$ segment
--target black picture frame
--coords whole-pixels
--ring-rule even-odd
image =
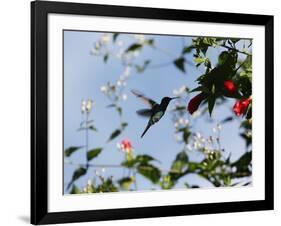
[[[31,3],[31,224],[44,224],[78,222],[123,219],[157,217],[219,213],[248,211],[271,210],[274,208],[274,196],[273,147],[274,116],[273,109],[274,105],[273,86],[273,16],[215,12],[193,11],[185,10],[165,9],[101,5],[74,3],[50,2],[36,1]],[[48,21],[47,17],[49,13],[84,15],[155,19],[167,20],[190,21],[235,24],[260,25],[265,26],[265,142],[265,200],[198,204],[134,208],[99,210],[64,212],[58,212],[52,213],[48,212],[48,131],[48,58],[47,54],[48,44],[48,33],[47,35]]]

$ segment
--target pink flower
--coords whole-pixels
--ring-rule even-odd
[[[234,85],[233,81],[229,80],[225,80],[227,81],[224,81],[224,87],[228,92],[233,94],[234,93],[235,93],[237,89],[235,83]]]
[[[123,139],[121,142],[121,149],[126,152],[129,153],[132,151],[132,145],[129,139]]]
[[[199,94],[191,99],[188,104],[187,109],[190,114],[192,114],[196,111],[203,100],[204,98],[202,93]]]
[[[247,99],[243,99],[236,101],[236,102],[233,107],[233,110],[235,114],[239,117],[240,115],[245,114],[251,101],[251,98],[245,98]]]

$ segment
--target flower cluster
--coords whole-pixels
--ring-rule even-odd
[[[133,149],[133,147],[130,140],[126,138],[127,139],[124,139],[120,142],[122,143],[117,143],[117,148],[123,152],[128,153],[128,154],[132,153]]]
[[[183,117],[181,117],[177,119],[174,124],[175,129],[177,130],[184,127],[188,126],[189,122],[189,120]]]
[[[90,113],[94,104],[93,100],[89,99],[87,100],[82,100],[81,105],[81,112],[82,114],[86,113]]]
[[[94,46],[91,51],[90,53],[93,55],[98,56],[103,55],[108,53],[108,49],[107,46],[110,40],[110,38],[109,34],[103,34],[94,44]]]
[[[137,43],[144,44],[145,40],[146,40],[144,35],[138,34],[136,34],[132,36],[137,40],[135,41],[139,42]]]
[[[128,97],[127,96],[127,95],[123,93],[123,91],[127,84],[127,80],[130,76],[131,68],[130,66],[126,66],[121,74],[115,84],[113,84],[109,82],[107,84],[100,87],[100,91],[110,98],[112,101],[116,101],[120,99],[126,101]]]

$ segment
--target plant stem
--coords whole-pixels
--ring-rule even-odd
[[[89,166],[88,157],[87,159],[88,147],[88,117],[89,115],[88,114],[90,113],[86,112],[86,130],[85,131],[86,135],[85,133],[86,138],[85,136],[86,140],[86,168],[90,167]]]

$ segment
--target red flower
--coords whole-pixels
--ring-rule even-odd
[[[132,151],[132,145],[129,139],[123,139],[121,142],[121,149],[126,152],[128,153]]]
[[[192,114],[196,111],[203,100],[204,98],[202,93],[201,93],[197,95],[190,100],[188,104],[187,109],[190,114]]]
[[[236,102],[233,107],[233,110],[235,114],[239,117],[241,114],[245,114],[249,105],[251,101],[251,98],[246,98],[248,99],[243,99],[236,101]]]
[[[232,83],[234,82],[230,80],[226,80],[225,82],[224,80],[224,88],[230,93],[235,93],[236,91],[236,87],[234,83]]]

